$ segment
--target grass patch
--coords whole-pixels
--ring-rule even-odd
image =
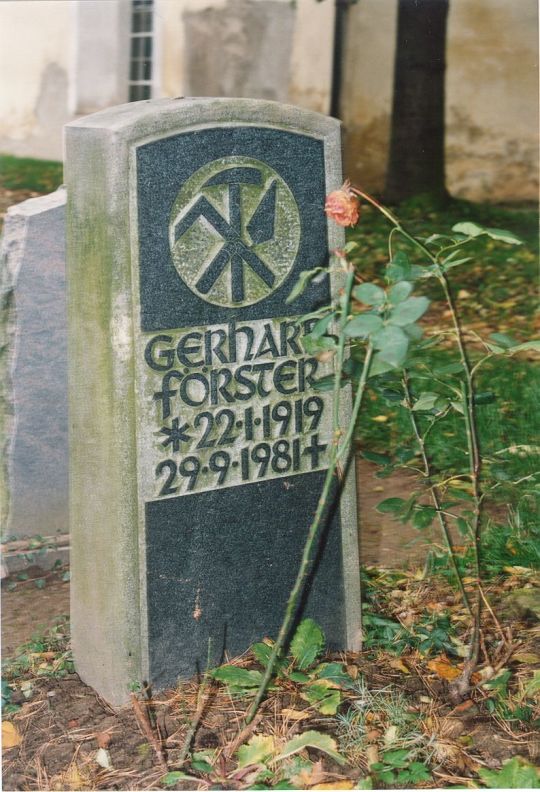
[[[483,570],[490,575],[500,573],[506,564],[538,567],[540,559],[537,549],[540,532],[536,518],[540,477],[540,446],[534,439],[540,437],[540,421],[537,406],[540,389],[540,373],[524,355],[513,359],[494,357],[480,369],[476,379],[478,431],[483,460],[482,477],[486,500],[486,521],[482,549]],[[494,332],[504,332],[520,343],[533,338],[536,300],[531,284],[536,280],[538,254],[537,211],[533,206],[508,208],[454,201],[444,211],[411,200],[396,210],[403,223],[414,235],[428,237],[433,230],[443,233],[460,221],[472,221],[484,226],[511,230],[526,243],[516,248],[480,239],[466,248],[471,261],[451,271],[451,284],[466,332],[472,361],[482,355],[480,341]],[[361,448],[372,461],[382,465],[379,475],[384,479],[396,465],[415,470],[421,467],[408,411],[401,405],[399,378],[392,374],[374,378],[356,431]],[[426,447],[433,469],[442,481],[467,469],[467,443],[463,418],[453,410],[435,419],[435,410],[416,414],[422,433],[429,429]],[[359,224],[349,236],[360,245],[353,254],[358,275],[364,281],[381,280],[389,255],[387,238],[389,227],[385,219],[367,205]],[[448,341],[448,347],[424,352],[411,367],[411,391],[417,396],[426,390],[449,398],[449,386],[459,387],[458,355]],[[416,284],[433,303],[423,323],[427,335],[451,326],[439,285],[435,281]],[[392,250],[403,249],[416,264],[425,264],[417,250],[394,234]],[[391,479],[386,495],[391,495]]]
[[[513,332],[518,340],[527,340],[533,332],[533,319],[537,306],[535,290],[531,286],[536,283],[538,268],[538,209],[533,205],[505,207],[454,200],[443,210],[412,200],[402,204],[396,211],[405,227],[414,235],[427,237],[434,231],[444,233],[459,221],[471,221],[484,226],[509,229],[526,243],[518,247],[503,245],[482,239],[468,246],[466,255],[473,257],[469,263],[451,271],[451,281],[455,294],[459,296],[460,311],[463,319],[470,327],[488,326],[491,331]],[[353,255],[358,274],[365,280],[375,280],[383,275],[383,269],[388,259],[387,237],[390,227],[385,218],[369,206],[364,206],[358,226],[349,233],[349,238],[360,245]],[[404,249],[414,263],[423,264],[422,256],[406,241],[394,235],[394,249]],[[442,294],[434,279],[418,288],[436,303],[442,302]]]
[[[0,188],[11,190],[29,190],[41,193],[47,193],[56,190],[63,182],[63,166],[61,162],[28,158],[22,158],[4,154],[0,154]]]

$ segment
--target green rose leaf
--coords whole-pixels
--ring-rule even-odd
[[[512,354],[516,352],[523,351],[540,351],[540,340],[533,340],[518,345],[514,347],[510,350]]]
[[[326,316],[320,319],[313,327],[310,333],[310,336],[315,339],[317,339],[324,335],[331,323],[335,315],[334,311]]]
[[[476,237],[481,235],[485,232],[483,227],[473,222],[466,221],[455,224],[452,228],[452,231],[462,234],[467,237]]]
[[[402,251],[397,251],[394,255],[391,261],[387,266],[386,271],[386,275],[389,280],[394,282],[408,279],[410,275],[411,265],[407,254]]]
[[[337,344],[335,338],[328,336],[323,336],[316,338],[312,335],[305,335],[302,340],[302,345],[305,351],[309,354],[317,354],[323,351],[337,349]]]
[[[368,305],[382,305],[386,299],[386,295],[384,290],[375,284],[371,283],[364,283],[353,288],[353,296],[358,300]]]
[[[450,259],[450,257],[443,262],[442,267],[445,272],[455,267],[459,266],[472,260],[472,257],[466,257],[459,259]]]
[[[413,287],[411,283],[407,281],[401,281],[392,286],[389,292],[389,301],[392,305],[396,305],[402,302],[408,298],[412,291]]]
[[[379,358],[396,368],[400,367],[404,362],[407,355],[409,340],[401,328],[393,326],[387,326],[373,336],[373,342],[374,346],[379,352]]]
[[[408,502],[401,498],[393,497],[395,498],[389,498],[382,501],[377,505],[376,510],[382,513],[393,513],[397,514],[402,512],[406,506],[407,503]]]
[[[374,377],[386,373],[390,371],[395,370],[395,367],[383,359],[379,353],[376,353],[373,357],[369,372],[369,378]]]
[[[493,228],[486,228],[472,222],[462,222],[453,226],[452,230],[465,236],[473,238],[483,235],[486,235],[494,240],[504,242],[508,244],[521,245],[522,241],[513,233],[503,229]]]
[[[311,270],[306,270],[301,273],[286,300],[286,303],[289,304],[303,293],[308,286],[311,280],[319,274],[326,272],[325,268],[321,267],[318,267]]]
[[[335,378],[333,374],[324,376],[318,379],[313,382],[313,386],[314,390],[321,392],[325,392],[333,390],[334,386]],[[345,385],[345,380],[343,380],[341,385]]]
[[[421,507],[414,513],[413,518],[413,526],[418,529],[422,530],[428,527],[433,521],[437,513],[433,507],[429,507]]]
[[[354,316],[347,324],[345,327],[344,332],[347,337],[364,337],[377,332],[383,327],[383,322],[381,318],[374,314],[367,313]]]
[[[422,392],[413,407],[413,411],[425,411],[430,410],[434,408],[437,402],[441,397],[441,395],[433,392]]]
[[[413,323],[425,313],[429,306],[429,300],[423,296],[410,297],[401,302],[392,310],[389,321],[392,325],[403,326]]]

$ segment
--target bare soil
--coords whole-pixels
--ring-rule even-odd
[[[222,686],[211,683],[202,696],[195,680],[151,698],[140,693],[124,708],[113,709],[71,672],[59,679],[47,674],[59,666],[62,652],[41,651],[28,656],[29,667],[13,685],[12,703],[21,705],[19,711],[6,716],[20,743],[3,751],[3,788],[9,790],[80,790],[93,789],[146,790],[162,788],[165,773],[182,769],[192,777],[170,784],[174,789],[250,789],[253,783],[253,770],[238,767],[237,749],[255,734],[272,736],[281,743],[312,729],[336,737],[338,724],[335,718],[321,716],[302,696],[302,688],[285,678],[279,681],[250,727],[245,728],[244,717],[250,699],[233,696]],[[478,785],[477,773],[480,768],[498,768],[515,754],[533,763],[540,754],[539,734],[529,725],[492,717],[487,704],[489,693],[478,683],[460,705],[450,704],[446,671],[440,671],[432,659],[409,649],[398,658],[380,650],[358,653],[334,655],[326,659],[344,663],[351,678],[364,678],[369,691],[398,690],[406,697],[406,711],[417,716],[414,729],[428,738],[431,754],[432,780],[420,782],[420,788]],[[528,624],[513,621],[511,634],[505,626],[508,644],[499,642],[501,628],[486,619],[484,634],[491,656],[484,655],[481,665],[493,675],[502,667],[511,669],[518,692],[530,679],[534,637]],[[456,611],[460,606],[443,582],[431,587],[405,573],[388,593],[401,617],[440,607]],[[365,749],[343,767],[315,749],[304,753],[313,763],[314,783],[299,784],[298,788],[352,789],[368,771]],[[197,710],[201,714],[190,751],[209,751],[213,753],[212,771],[194,769],[181,764],[182,752]],[[388,725],[379,711],[371,712],[373,750],[383,752]],[[359,698],[357,691],[345,689],[341,712]],[[234,661],[238,666],[254,668],[253,658],[248,655]]]

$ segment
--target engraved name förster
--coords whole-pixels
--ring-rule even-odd
[[[245,323],[231,321],[226,324],[159,333],[144,338],[145,390],[149,423],[147,431],[152,432],[153,484],[151,497],[170,497],[225,486],[319,470],[326,467],[331,429],[329,396],[314,389],[315,381],[331,369],[303,351],[302,337],[309,332],[315,319],[298,323],[289,319],[271,319]]]

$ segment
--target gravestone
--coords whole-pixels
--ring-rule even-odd
[[[341,284],[326,277],[313,281],[300,297],[286,301],[301,272],[328,264],[328,250],[343,243],[341,230],[327,224],[323,210],[325,194],[341,184],[340,128],[338,121],[295,108],[264,101],[226,99],[140,101],[85,117],[66,126],[67,231],[70,352],[72,591],[72,630],[75,661],[81,677],[115,705],[126,700],[130,684],[146,680],[159,689],[206,667],[209,639],[213,664],[243,651],[254,641],[277,634],[328,464],[331,435],[331,394],[315,390],[315,380],[331,371],[332,362],[321,363],[303,347],[302,339],[316,320],[306,316],[329,301]],[[330,647],[356,649],[360,640],[360,594],[354,480],[348,476],[340,502],[336,498],[309,577],[300,615],[310,615],[322,625]],[[346,394],[341,418],[346,422],[351,405]]]
[[[53,539],[68,532],[67,328],[65,290],[65,190],[60,189],[50,195],[31,199],[10,207],[6,216],[2,241],[0,284],[2,311],[1,323],[2,343],[1,401],[2,429],[2,537],[16,539],[39,536]],[[46,567],[60,556],[54,551],[35,554],[35,562]],[[17,568],[17,557],[8,554],[9,569]]]

